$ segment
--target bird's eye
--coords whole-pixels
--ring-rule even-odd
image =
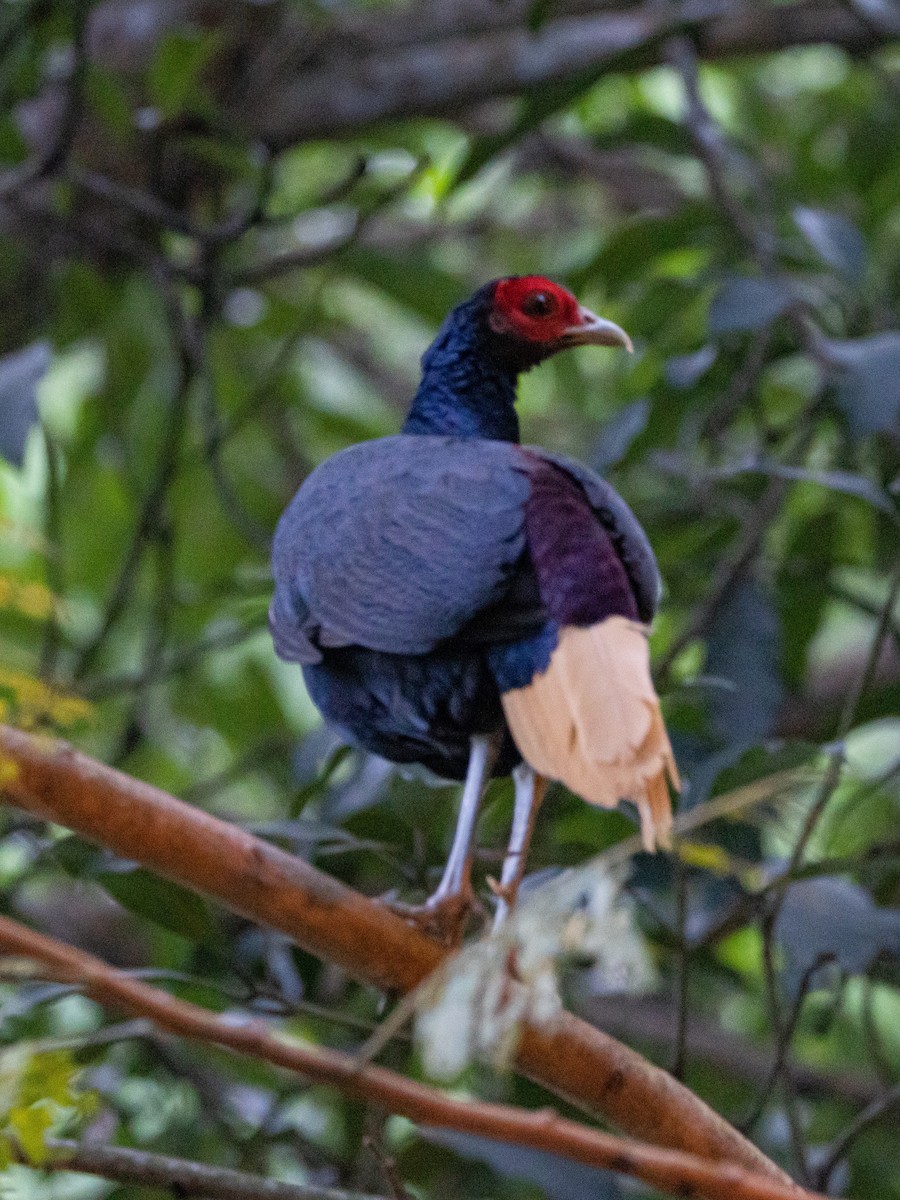
[[[521,303],[521,311],[529,317],[540,318],[548,317],[556,311],[557,301],[553,295],[544,291],[536,291],[527,295]]]

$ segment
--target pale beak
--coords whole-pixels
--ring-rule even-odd
[[[633,345],[629,336],[620,326],[609,320],[601,317],[584,307],[579,307],[578,322],[566,329],[560,339],[566,347],[584,345],[620,346],[633,353]]]

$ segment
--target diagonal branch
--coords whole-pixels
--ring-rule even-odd
[[[585,1164],[631,1175],[665,1191],[717,1200],[797,1200],[814,1194],[727,1162],[712,1162],[693,1155],[616,1137],[561,1118],[551,1110],[528,1111],[501,1104],[454,1099],[435,1089],[380,1066],[360,1066],[355,1058],[341,1052],[279,1037],[257,1018],[239,1024],[172,996],[59,941],[37,933],[8,918],[0,917],[0,948],[37,965],[40,972],[60,982],[78,984],[95,1001],[149,1019],[172,1034],[224,1047],[296,1073],[311,1082],[333,1086],[350,1097],[371,1102],[418,1123],[483,1136],[561,1155]]]
[[[378,1197],[304,1184],[292,1184],[227,1168],[214,1167],[192,1161],[124,1147],[83,1144],[67,1139],[48,1138],[45,1143],[50,1157],[39,1165],[42,1171],[73,1172],[101,1177],[111,1181],[167,1191],[178,1197],[202,1197],[211,1200],[382,1200]],[[29,1159],[14,1143],[11,1148],[15,1160],[24,1165],[32,1165]]]
[[[439,963],[445,951],[392,912],[296,858],[223,821],[81,754],[65,743],[36,737],[0,724],[0,756],[5,792],[22,808],[67,827],[186,886],[214,898],[244,916],[284,932],[310,952],[339,964],[353,975],[384,990],[407,992],[419,984]],[[784,1182],[789,1178],[751,1143],[673,1077],[616,1040],[567,1013],[550,1025],[525,1027],[516,1061],[520,1071],[584,1109],[599,1113],[634,1137],[715,1159],[724,1159]]]

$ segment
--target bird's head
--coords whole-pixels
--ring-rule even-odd
[[[579,345],[621,346],[632,350],[631,340],[621,327],[583,307],[569,290],[544,277],[535,275],[501,278],[485,285],[451,312],[422,358],[423,377],[403,429],[408,433],[436,433],[518,440],[518,423],[514,408],[517,376],[562,350]]]
[[[560,285],[542,276],[516,276],[497,280],[483,289],[484,302],[483,317],[487,333],[488,350],[509,365],[524,370],[564,349],[581,345],[621,346],[632,352],[631,338],[620,326],[581,305],[572,293]]]

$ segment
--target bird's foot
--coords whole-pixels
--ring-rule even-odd
[[[514,881],[504,884],[489,875],[486,879],[488,887],[497,899],[497,905],[494,918],[493,929],[497,929],[501,926],[515,906],[519,887],[519,880]]]
[[[458,892],[432,896],[421,905],[409,905],[396,901],[391,901],[388,906],[396,913],[415,926],[428,936],[451,948],[455,948],[461,943],[468,920],[477,907],[477,902],[471,889]]]

